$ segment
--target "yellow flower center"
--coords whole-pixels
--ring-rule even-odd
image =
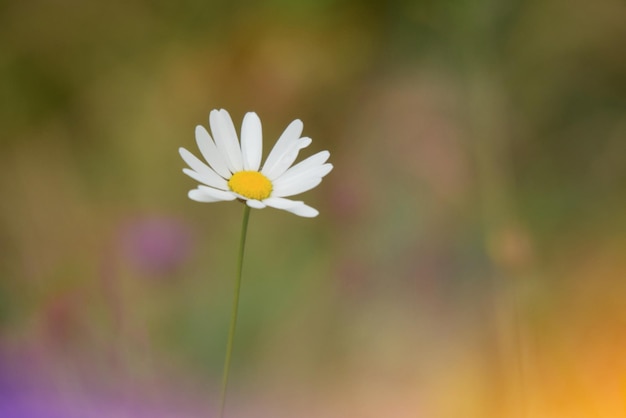
[[[234,173],[228,182],[228,186],[232,191],[249,199],[262,200],[268,198],[272,191],[272,183],[268,178],[258,171],[239,171],[241,172]]]

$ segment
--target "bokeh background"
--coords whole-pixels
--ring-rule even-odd
[[[227,411],[231,417],[415,418],[558,417],[626,417],[626,41],[626,10],[621,0],[321,1],[4,0],[0,6],[0,417],[215,417],[229,318],[242,208],[238,203],[198,204],[185,196],[196,183],[182,174],[179,146],[195,151],[194,126],[207,123],[210,109],[227,108],[238,126],[246,111],[257,111],[263,122],[266,153],[288,123],[300,117],[313,143],[304,156],[328,148],[335,168],[319,187],[301,197],[321,212],[313,221],[271,209],[251,212],[241,303]]]

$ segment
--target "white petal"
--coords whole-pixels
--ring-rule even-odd
[[[281,197],[270,197],[262,201],[268,206],[279,209],[285,209],[290,208],[297,205],[302,202],[283,198]]]
[[[307,137],[301,138],[296,141],[291,143],[288,149],[280,158],[271,171],[268,175],[269,180],[273,180],[281,176],[293,163],[297,158],[298,154],[300,150],[306,147],[311,144],[311,139]]]
[[[320,184],[322,180],[321,177],[312,177],[300,181],[294,182],[290,182],[284,185],[276,184],[275,185],[272,193],[272,197],[286,197],[302,193],[311,189],[315,187]]]
[[[258,171],[260,165],[262,153],[262,128],[261,121],[255,112],[248,112],[244,117],[242,125],[241,136],[241,148],[243,167],[244,170]]]
[[[249,207],[257,209],[262,209],[266,207],[266,205],[265,203],[258,200],[252,199],[248,199],[247,201],[246,199],[246,203]]]
[[[291,141],[283,151],[283,154],[279,157],[272,167],[267,169],[263,168],[264,173],[271,181],[281,176],[293,163],[296,159],[300,150],[310,145],[312,139],[305,137],[295,141]]]
[[[302,133],[303,127],[303,122],[297,119],[290,123],[279,138],[270,152],[264,164],[262,173],[266,175],[280,159],[288,149],[293,141],[297,141]]]
[[[228,167],[231,172],[237,172],[243,169],[240,145],[237,136],[232,120],[229,114],[225,109],[211,111],[210,116],[210,124],[216,146],[226,158]]]
[[[288,211],[295,214],[299,216],[308,217],[315,217],[320,213],[315,209],[306,205],[300,201],[295,201],[287,199],[276,197],[272,197],[262,201],[268,206]]]
[[[303,217],[311,218],[316,217],[319,213],[317,210],[303,203],[302,204],[286,210],[296,215]]]
[[[213,140],[207,131],[203,126],[198,125],[195,131],[196,143],[202,154],[205,159],[214,170],[220,175],[225,178],[230,178],[231,174],[226,163],[226,156],[218,150]]]
[[[287,172],[273,182],[274,187],[280,187],[296,182],[300,182],[305,181],[310,178],[322,178],[328,174],[333,168],[332,164],[329,163],[308,168],[309,170],[292,173]]]
[[[190,168],[201,176],[204,180],[200,181],[212,186],[224,189],[226,188],[226,181],[211,169],[211,168],[201,161],[187,150],[183,147],[179,148],[179,152],[184,161],[188,164]]]
[[[185,174],[199,182],[215,188],[224,190],[228,190],[228,186],[226,181],[222,178],[216,175],[215,174],[216,178],[212,178],[204,176],[193,170],[184,167],[183,171]]]
[[[202,185],[199,185],[197,189],[205,193],[214,197],[219,200],[230,201],[234,200],[238,197],[234,193],[230,191],[220,190],[210,187]]]
[[[273,182],[273,188],[275,189],[282,190],[288,188],[316,179],[321,179],[331,171],[333,167],[331,164],[324,164],[320,166],[310,168],[306,171],[301,172],[294,175],[289,175],[286,173],[278,179]]]
[[[195,189],[189,191],[188,196],[191,199],[200,202],[216,202],[221,201],[234,200],[235,196],[227,192],[222,191],[203,186],[199,186],[199,188]]]
[[[199,202],[203,202],[208,203],[215,202],[219,201],[219,200],[212,197],[212,196],[208,195],[197,189],[193,189],[188,192],[188,197],[192,200]]]
[[[321,151],[291,167],[275,181],[285,181],[314,172],[324,173],[318,175],[322,177],[332,170],[332,165],[328,164],[324,164],[331,154],[327,151]],[[326,167],[322,170],[319,170],[320,167]]]

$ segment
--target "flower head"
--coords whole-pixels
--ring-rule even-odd
[[[308,146],[312,141],[307,137],[300,137],[303,127],[301,120],[295,120],[289,124],[276,143],[261,168],[262,146],[262,131],[261,122],[256,113],[250,112],[245,115],[241,129],[241,143],[239,140],[232,119],[225,109],[211,111],[209,120],[213,138],[203,126],[197,126],[195,133],[197,145],[208,166],[183,147],[179,149],[180,154],[189,167],[182,171],[202,184],[187,193],[190,199],[201,202],[231,201],[237,199],[244,201],[250,207],[260,209],[268,206],[287,211],[303,217],[314,217],[318,215],[318,211],[302,202],[285,198],[310,190],[317,186],[333,167],[330,163],[326,163],[330,155],[328,151],[321,151],[292,166],[296,159],[300,150]]]

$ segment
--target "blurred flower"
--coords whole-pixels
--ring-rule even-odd
[[[142,270],[149,273],[167,273],[171,272],[181,265],[188,255],[191,247],[190,231],[177,219],[161,216],[151,216],[143,218],[136,219],[124,225],[121,233],[122,247],[127,257],[138,267]]]
[[[27,344],[17,347],[5,348],[0,340],[0,417],[5,418],[167,418],[175,417],[182,418],[212,417],[209,413],[210,402],[188,393],[181,388],[189,388],[184,378],[170,382],[159,379],[138,381],[113,374],[105,376],[85,366],[90,373],[80,376],[74,373],[75,369],[71,367],[54,367],[64,360],[48,352],[36,352],[40,350]]]
[[[322,178],[332,170],[333,166],[326,162],[330,155],[328,151],[322,151],[293,166],[300,150],[308,146],[312,141],[307,137],[300,137],[303,127],[301,120],[295,120],[287,127],[274,146],[261,169],[262,143],[262,130],[260,118],[253,112],[247,113],[243,119],[240,144],[231,118],[228,112],[223,109],[210,112],[210,124],[214,140],[203,126],[196,126],[196,143],[208,165],[201,161],[184,148],[180,148],[180,154],[191,169],[183,169],[184,173],[203,184],[189,192],[189,199],[201,202],[229,201],[239,199],[246,202],[249,207],[260,209],[268,206],[287,211],[303,217],[316,217],[319,211],[301,202],[284,198],[302,193],[315,187],[321,182]]]

